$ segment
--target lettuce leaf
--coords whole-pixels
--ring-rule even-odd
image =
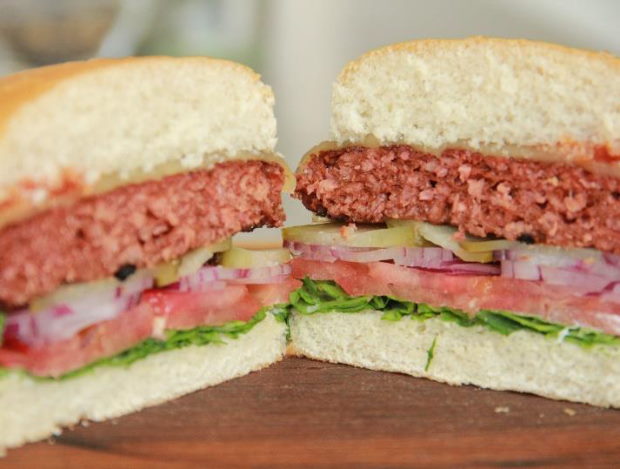
[[[427,360],[425,366],[424,371],[428,371],[434,357],[434,352],[436,345],[437,339],[437,335],[433,340],[431,345],[427,351]]]
[[[225,336],[234,339],[248,332],[265,318],[272,307],[264,307],[248,321],[231,321],[219,326],[201,326],[187,330],[169,330],[165,332],[166,338],[162,340],[150,338],[116,355],[98,360],[76,370],[67,373],[57,378],[33,376],[24,371],[20,371],[39,381],[58,380],[64,380],[83,375],[97,368],[104,366],[127,366],[141,359],[153,354],[194,345],[200,346],[210,344],[223,344]],[[0,378],[8,373],[15,370],[0,368]]]
[[[11,372],[24,373],[38,380],[63,380],[82,375],[102,366],[127,366],[149,355],[192,345],[222,344],[225,337],[236,338],[248,332],[269,314],[273,314],[276,320],[288,324],[290,313],[293,308],[300,313],[309,315],[321,313],[337,312],[352,314],[367,310],[374,310],[382,312],[382,319],[388,321],[397,321],[407,318],[421,321],[433,318],[455,323],[463,327],[482,326],[504,335],[508,335],[519,330],[525,330],[563,341],[568,341],[583,347],[590,347],[596,345],[620,345],[620,337],[585,328],[569,326],[549,322],[539,318],[502,311],[483,310],[473,317],[460,310],[444,307],[437,307],[422,303],[415,303],[388,296],[365,296],[351,297],[338,285],[332,281],[320,281],[304,278],[301,287],[289,295],[290,304],[279,304],[263,308],[248,321],[232,321],[220,326],[201,326],[188,330],[168,330],[164,340],[149,338],[131,348],[111,357],[104,358],[57,378],[35,377],[24,371],[0,368],[0,378]],[[6,315],[0,311],[0,347],[6,319]],[[428,351],[427,368],[431,364],[436,343],[436,337]]]
[[[424,320],[435,317],[450,322],[454,322],[463,327],[482,326],[504,335],[508,335],[519,330],[525,330],[563,341],[567,341],[585,347],[597,345],[620,345],[620,337],[586,328],[569,326],[549,322],[539,318],[502,311],[482,310],[473,317],[460,310],[444,307],[436,307],[423,303],[414,303],[387,296],[367,296],[351,297],[333,281],[319,281],[305,278],[301,288],[290,295],[290,303],[300,314],[310,314],[334,312],[354,313],[366,310],[376,310],[382,312],[382,320],[397,321],[405,317],[417,320]],[[429,351],[429,361],[432,360],[432,351]]]

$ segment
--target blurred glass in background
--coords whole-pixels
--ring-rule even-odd
[[[116,18],[120,5],[120,0],[94,0],[90,1],[66,0],[43,1],[39,0],[0,0],[0,35],[4,47],[0,71],[5,72],[30,66],[44,65],[79,58],[86,58],[95,55],[103,38],[110,30]]]
[[[620,1],[616,0],[167,0],[0,0],[0,75],[30,67],[97,56],[154,55],[207,55],[239,61],[255,68],[274,89],[279,132],[278,150],[286,156],[291,167],[295,167],[305,151],[318,142],[329,137],[329,104],[331,84],[344,64],[367,50],[391,43],[426,37],[464,37],[474,35],[527,38],[555,42],[575,47],[606,50],[620,56],[620,36],[617,23],[620,16]],[[297,201],[285,200],[290,223],[305,223],[310,218]]]

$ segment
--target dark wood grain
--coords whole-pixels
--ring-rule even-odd
[[[396,374],[381,373],[299,359],[290,358],[268,369],[114,421],[75,428],[52,440],[10,451],[8,457],[0,462],[0,467],[50,468],[83,467],[87,468],[231,467],[285,468],[292,467],[384,468],[389,467],[620,467],[620,412],[573,404],[513,393],[487,391],[471,387],[454,387]]]

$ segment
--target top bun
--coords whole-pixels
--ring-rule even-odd
[[[37,207],[53,204],[55,200],[71,198],[168,173],[209,166],[219,161],[272,154],[276,141],[276,123],[273,111],[274,98],[272,92],[251,69],[236,63],[208,58],[143,57],[120,59],[99,59],[33,69],[0,79],[0,225],[12,219],[26,216]]]
[[[345,67],[334,86],[332,98],[332,130],[334,139],[340,144],[355,142],[371,137],[380,143],[408,143],[431,149],[438,149],[453,146],[475,149],[490,148],[497,150],[507,147],[561,148],[557,159],[590,159],[603,148],[605,155],[620,158],[620,60],[609,54],[577,50],[540,42],[475,37],[461,40],[421,40],[389,46],[368,53]]]

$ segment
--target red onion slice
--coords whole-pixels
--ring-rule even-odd
[[[56,303],[43,310],[35,312],[24,310],[8,315],[4,333],[6,338],[12,338],[31,346],[41,345],[70,338],[83,329],[102,321],[113,319],[121,313],[137,305],[144,290],[152,288],[154,283],[153,278],[150,274],[138,274],[131,277],[121,284],[113,282],[106,288],[93,288],[73,298]],[[164,290],[191,292],[217,291],[225,288],[228,283],[255,284],[282,283],[289,278],[292,269],[288,263],[274,266],[246,269],[236,269],[208,266],[202,268],[193,274],[183,277],[176,283],[164,288]]]
[[[288,263],[279,265],[245,269],[227,268],[219,266],[207,266],[200,269],[193,274],[181,278],[174,288],[180,291],[204,291],[216,288],[226,282],[234,283],[255,284],[281,283],[287,279],[291,272],[291,267]]]
[[[540,266],[533,262],[525,260],[518,261],[504,260],[501,263],[501,275],[505,277],[526,280],[532,280],[534,281],[541,280]]]
[[[447,274],[456,275],[500,275],[500,266],[493,264],[469,263],[458,260],[451,251],[438,247],[404,247],[382,248],[361,248],[337,246],[314,245],[290,241],[285,241],[285,247],[288,247],[293,255],[307,259],[330,262],[334,262],[338,260],[362,263],[384,261],[392,261],[398,265],[409,267],[441,271]]]
[[[168,291],[191,292],[204,292],[212,290],[221,290],[227,287],[227,282],[223,281],[212,281],[199,284],[201,283],[195,282],[182,282],[184,283],[178,282],[165,286],[162,290]]]
[[[586,293],[600,293],[608,286],[614,282],[610,278],[588,273],[580,272],[574,269],[565,269],[546,266],[540,266],[541,277],[544,282],[549,284],[570,286],[578,288]]]
[[[33,312],[27,309],[8,315],[6,321],[5,337],[15,339],[28,345],[35,346],[66,339],[71,337],[83,329],[99,322],[112,319],[122,312],[133,307],[138,304],[142,292],[153,286],[153,278],[148,274],[138,274],[131,277],[121,284],[112,283],[104,288],[93,287],[92,292],[87,291],[73,298],[68,295],[67,299],[61,300],[40,311]]]
[[[305,244],[305,243],[290,241],[284,241],[284,247],[288,248],[293,256],[297,256],[312,260],[319,260],[329,262],[334,262],[337,260],[342,260],[352,262],[374,262],[384,260],[391,260],[405,248],[365,248],[336,246]]]
[[[243,279],[239,279],[230,281],[229,283],[238,284],[250,284],[254,285],[283,283],[290,278],[290,272],[285,274],[261,278]]]
[[[452,262],[454,263],[443,263],[440,268],[442,272],[453,275],[491,275],[495,276],[500,274],[501,270],[500,266],[492,264],[480,263]]]
[[[504,277],[532,281],[540,281],[555,285],[569,286],[575,294],[582,295],[603,292],[616,282],[620,282],[620,256],[605,254],[591,250],[572,250],[574,255],[562,255],[562,250],[558,248],[519,248],[496,252],[495,257],[501,265],[462,262],[450,251],[439,247],[351,248],[353,247],[314,245],[288,241],[284,245],[289,248],[293,255],[313,260],[332,262],[339,260],[361,263],[383,261],[392,261],[396,264],[409,267],[431,270],[453,275],[500,275]],[[610,297],[620,296],[615,293],[607,293]]]
[[[601,296],[601,300],[611,302],[620,303],[620,282],[616,282],[613,284],[608,286],[604,292]]]
[[[570,269],[588,274],[599,275],[613,279],[620,280],[620,256],[608,253],[604,253],[591,249],[568,249],[566,250],[545,246],[539,247],[518,247],[513,249],[495,252],[494,256],[496,260],[518,262],[525,262],[532,265],[545,266],[552,268]],[[533,273],[526,279],[533,279]]]

